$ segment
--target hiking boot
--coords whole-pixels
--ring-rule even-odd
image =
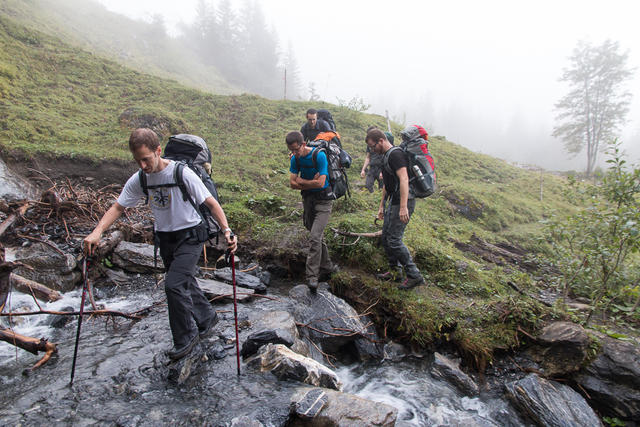
[[[316,279],[310,279],[307,281],[307,285],[311,292],[315,293],[317,291],[318,287],[318,280]]]
[[[385,281],[400,282],[402,279],[402,274],[401,270],[392,270],[381,273],[375,274],[375,276],[378,280]]]
[[[414,278],[407,277],[398,287],[398,289],[403,290],[408,290],[420,285],[423,285],[425,282],[424,278],[421,276]]]
[[[329,281],[332,277],[332,276],[340,271],[340,269],[337,264],[333,264],[331,268],[329,269],[320,269],[319,281]]]
[[[180,347],[175,346],[170,350],[165,353],[170,359],[175,360],[180,359],[190,353],[193,348],[199,341],[199,335],[195,334],[193,338],[187,343]]]
[[[202,329],[199,328],[198,332],[200,340],[201,339],[203,339],[211,335],[214,330],[216,325],[217,325],[219,319],[217,314],[214,310],[214,314],[212,318],[207,325],[207,326]]]

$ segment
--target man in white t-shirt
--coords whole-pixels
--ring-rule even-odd
[[[203,220],[189,201],[185,201],[174,177],[175,162],[161,157],[162,150],[157,135],[151,129],[139,128],[130,133],[129,147],[135,160],[146,175],[150,204],[155,220],[155,234],[166,271],[165,284],[170,324],[174,347],[166,353],[172,359],[177,360],[189,353],[200,337],[208,335],[217,321],[217,315],[197,284],[195,275],[197,263],[202,251],[202,244],[196,237],[195,229]],[[103,232],[118,219],[127,207],[134,207],[145,195],[137,172],[129,178],[117,200],[103,216],[95,228],[84,240],[85,254],[92,255],[100,241]],[[230,229],[223,209],[192,170],[185,166],[183,170],[183,180],[190,196],[197,207],[204,202],[222,229],[229,249],[234,254],[237,248],[237,239]]]

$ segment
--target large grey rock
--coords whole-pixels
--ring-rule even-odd
[[[541,332],[537,338],[537,345],[533,346],[530,351],[532,358],[537,361],[544,370],[545,374],[549,376],[561,376],[578,371],[582,367],[588,356],[588,350],[591,343],[591,340],[582,326],[569,322],[555,322],[546,326]]]
[[[49,245],[39,242],[25,247],[15,248],[5,248],[5,261],[15,261],[20,262],[32,268],[20,267],[14,270],[14,273],[47,286],[55,290],[66,292],[72,290],[76,284],[81,281],[81,272],[76,270],[77,264],[75,258],[70,254],[65,254],[58,250],[54,249],[55,245],[52,241]]]
[[[236,280],[236,285],[243,288],[253,289],[256,293],[261,294],[266,293],[267,289],[266,285],[258,277],[236,270],[235,276]],[[232,271],[230,267],[226,267],[221,269],[217,269],[214,273],[214,277],[219,280],[223,281],[227,283],[232,283]]]
[[[269,343],[278,344],[283,344],[288,347],[292,347],[297,339],[299,339],[298,331],[293,316],[289,313],[285,311],[271,311],[265,313],[258,319],[252,322],[256,331],[250,334],[243,343],[241,353],[244,358],[254,354],[262,346]]]
[[[361,427],[370,426],[391,427],[395,425],[398,413],[397,409],[387,404],[371,401],[354,395],[327,389],[300,388],[291,398],[289,426],[328,426]]]
[[[530,374],[521,380],[505,384],[507,395],[521,411],[533,419],[538,425],[545,426],[572,427],[583,426],[587,427],[602,426],[600,420],[582,396],[569,387],[554,381],[545,380],[534,374]]]
[[[125,241],[121,241],[114,250],[112,258],[114,264],[127,271],[137,273],[164,272],[164,265],[158,252],[157,258],[157,267],[154,269],[154,246],[142,243],[134,243]]]
[[[382,347],[374,343],[380,341],[375,330],[367,316],[361,316],[348,304],[342,299],[337,297],[326,290],[319,290],[312,294],[306,285],[299,285],[291,289],[289,295],[296,303],[293,308],[295,319],[307,326],[300,329],[301,335],[319,346],[325,354],[338,354],[347,344],[354,343],[360,359],[382,358]]]
[[[579,385],[589,394],[591,404],[603,413],[613,417],[640,422],[640,348],[629,343],[607,337],[601,336],[601,351],[594,361],[575,377]]]
[[[209,300],[213,300],[221,302],[226,302],[233,301],[233,286],[214,280],[197,278],[198,285]],[[236,300],[241,302],[246,301],[251,299],[254,292],[252,289],[242,289],[240,290],[236,289]]]
[[[336,373],[313,359],[303,356],[293,351],[284,345],[280,344],[268,344],[265,346],[261,347],[258,354],[248,359],[246,363],[249,367],[263,371],[271,371],[278,379],[285,380],[293,380],[303,382],[311,385],[340,390],[342,385]]]
[[[472,378],[470,377],[460,369],[457,363],[436,352],[434,355],[434,363],[432,367],[432,372],[435,376],[451,383],[468,396],[475,396],[479,394],[479,388]]]

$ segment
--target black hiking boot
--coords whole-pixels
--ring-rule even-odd
[[[383,281],[400,282],[402,279],[402,270],[400,269],[391,269],[391,270],[381,273],[375,274],[375,277],[379,280]]]
[[[318,286],[318,280],[316,279],[310,279],[307,281],[307,285],[311,292],[313,293],[317,292]]]
[[[195,334],[193,338],[189,342],[178,348],[174,345],[172,349],[167,351],[166,354],[170,359],[175,360],[180,359],[190,353],[193,348],[199,341],[199,335]]]
[[[319,281],[323,281],[325,282],[330,280],[334,274],[339,273],[340,269],[337,264],[333,264],[331,269],[320,269],[319,280]]]
[[[200,340],[201,339],[203,339],[211,335],[213,331],[214,331],[219,319],[217,314],[214,310],[214,315],[205,328],[201,329],[198,330]]]
[[[414,278],[407,277],[403,282],[403,283],[398,286],[398,289],[403,290],[408,290],[420,285],[422,285],[426,282],[422,276],[418,276],[420,277]]]

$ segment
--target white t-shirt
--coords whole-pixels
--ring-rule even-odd
[[[195,226],[200,223],[202,219],[192,206],[190,202],[183,200],[182,192],[178,186],[171,187],[149,188],[149,203],[155,219],[155,231],[175,231]],[[188,191],[197,207],[208,197],[212,196],[201,180],[189,167],[185,166],[183,170],[183,180]],[[137,172],[129,178],[117,200],[118,203],[124,207],[135,207],[140,199],[145,197]],[[176,162],[171,160],[170,162],[162,171],[146,175],[148,186],[175,183],[174,174]]]

